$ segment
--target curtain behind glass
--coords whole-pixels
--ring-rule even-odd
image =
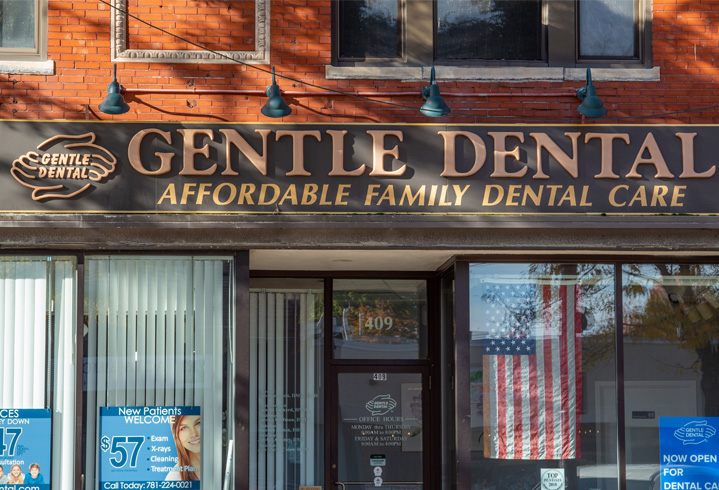
[[[232,439],[231,426],[225,423],[233,420],[231,394],[223,391],[223,373],[232,373],[235,369],[228,365],[231,293],[228,279],[231,275],[230,261],[217,258],[172,257],[162,258],[89,258],[86,263],[85,311],[87,326],[87,348],[88,366],[86,379],[87,401],[87,455],[85,472],[87,488],[96,488],[97,475],[98,422],[97,418],[99,407],[129,406],[200,406],[202,418],[202,487],[213,489],[223,489],[222,475],[227,465],[227,446]],[[229,391],[232,383],[225,384]]]
[[[250,295],[250,488],[254,490],[274,490],[295,489],[302,485],[322,485],[324,476],[323,471],[324,418],[321,386],[323,357],[322,352],[322,291],[320,282],[314,289],[253,290]]]
[[[0,361],[3,383],[0,392],[0,408],[27,409],[52,408],[52,458],[51,483],[56,488],[71,488],[74,484],[75,361],[74,356],[74,329],[75,305],[74,262],[69,259],[50,259],[34,257],[0,257],[0,344],[2,351]],[[50,362],[54,362],[54,380],[51,376],[53,368]]]

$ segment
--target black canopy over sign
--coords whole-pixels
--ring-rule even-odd
[[[177,123],[122,123],[2,121],[0,127],[3,144],[0,150],[0,209],[7,212],[278,213],[325,213],[514,214],[540,213],[563,214],[640,214],[675,213],[712,214],[719,211],[716,197],[719,126],[495,126],[310,124],[306,125]]]

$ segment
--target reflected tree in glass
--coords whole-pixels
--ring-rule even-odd
[[[695,354],[691,363],[687,364],[684,358],[678,357],[655,359],[664,369],[672,371],[680,377],[692,372],[699,376],[705,404],[705,416],[719,416],[719,391],[716,384],[719,379],[719,265],[673,264],[658,264],[650,266],[626,265],[624,271],[627,279],[623,290],[625,301],[624,336],[627,341],[652,341],[663,344],[668,344]]]
[[[437,58],[442,59],[524,60],[538,60],[542,59],[541,46],[541,0],[437,0]]]
[[[340,26],[339,25],[340,51],[340,58],[395,58],[401,55],[399,11],[397,0],[340,0],[339,4]]]

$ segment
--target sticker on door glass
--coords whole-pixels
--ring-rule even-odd
[[[388,394],[384,394],[382,395],[378,395],[371,400],[365,405],[366,409],[370,412],[372,416],[378,416],[385,415],[391,411],[397,406],[397,402]]]

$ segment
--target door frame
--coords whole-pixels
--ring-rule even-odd
[[[385,372],[419,372],[423,375],[423,411],[423,457],[424,489],[441,488],[443,439],[441,418],[442,414],[442,385],[440,363],[442,356],[442,337],[440,281],[438,273],[416,272],[385,272],[348,273],[344,274],[338,273],[323,275],[325,280],[324,329],[324,377],[325,389],[324,406],[325,420],[329,425],[324,428],[324,490],[337,490],[336,480],[337,472],[331,467],[335,463],[333,455],[337,453],[337,395],[336,384],[337,374],[341,372],[376,372],[380,368]],[[427,289],[427,357],[423,359],[383,359],[379,360],[357,359],[333,359],[332,309],[333,305],[333,280],[349,278],[366,279],[422,279],[426,281]],[[355,486],[346,490],[354,490],[359,487]]]
[[[437,414],[432,413],[432,367],[429,361],[418,363],[415,359],[399,365],[395,360],[392,364],[387,364],[373,360],[371,364],[365,360],[364,365],[336,365],[331,367],[327,374],[326,383],[328,396],[326,396],[326,420],[329,425],[325,431],[327,440],[325,458],[326,462],[325,471],[325,489],[344,490],[341,485],[337,485],[338,479],[338,465],[337,456],[340,448],[338,443],[339,407],[338,379],[340,374],[386,373],[391,374],[421,374],[422,384],[422,459],[423,469],[422,474],[423,490],[432,488],[432,478],[433,472],[432,463],[435,451],[433,441],[438,437],[437,433],[439,427]],[[362,488],[359,485],[347,486],[347,490]]]

